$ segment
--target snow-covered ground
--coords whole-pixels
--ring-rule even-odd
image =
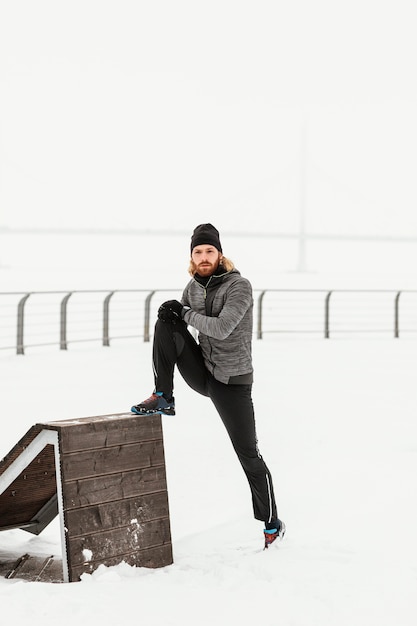
[[[287,534],[281,545],[262,551],[262,525],[253,519],[248,486],[212,403],[189,390],[178,375],[176,382],[177,416],[163,418],[174,558],[174,565],[157,570],[137,569],[124,564],[110,568],[103,567],[74,584],[31,583],[0,578],[1,619],[22,623],[71,625],[78,621],[109,625],[137,622],[149,625],[259,623],[265,626],[360,625],[414,625],[417,618],[415,595],[417,579],[417,507],[415,503],[415,479],[417,468],[417,431],[415,383],[417,375],[416,343],[415,339],[283,339],[254,341],[255,386],[254,393],[260,449],[273,474],[280,515],[287,525]],[[108,349],[85,344],[60,353],[54,348],[31,350],[24,356],[0,354],[1,456],[5,455],[32,424],[41,421],[125,411],[152,391],[150,345],[137,341],[116,343]],[[0,532],[0,557],[21,552],[60,554],[59,525],[55,519],[38,538],[19,530]]]

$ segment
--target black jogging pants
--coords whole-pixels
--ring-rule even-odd
[[[155,384],[155,391],[160,391],[168,396],[172,395],[175,364],[188,385],[198,393],[210,397],[224,424],[249,483],[251,489],[254,517],[268,524],[278,517],[271,475],[258,449],[253,403],[251,393],[252,384],[225,384],[216,380],[205,367],[200,347],[194,339],[184,322],[174,324],[157,320],[155,327],[153,350],[153,361]]]

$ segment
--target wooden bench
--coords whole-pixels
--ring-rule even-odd
[[[161,415],[144,416],[121,413],[37,424],[31,428],[6,457],[0,461],[0,530],[19,528],[38,535],[59,513],[61,527],[63,580],[72,582],[80,579],[82,572],[92,573],[100,564],[114,565],[123,561],[131,565],[157,568],[173,563]]]

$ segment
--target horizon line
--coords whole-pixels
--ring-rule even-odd
[[[367,233],[362,234],[342,233],[332,233],[302,232],[302,233],[263,231],[256,232],[252,231],[233,231],[226,229],[222,231],[222,237],[225,236],[254,238],[258,237],[265,238],[272,238],[302,240],[345,240],[368,241],[403,242],[413,242],[417,241],[417,235],[375,235]],[[122,235],[127,236],[152,235],[189,236],[190,232],[183,230],[179,231],[167,229],[160,229],[156,230],[152,229],[124,228],[113,229],[109,228],[77,228],[79,227],[65,228],[52,227],[44,228],[16,227],[0,226],[0,234],[11,235],[23,234],[42,235],[96,235],[100,236],[109,235]]]

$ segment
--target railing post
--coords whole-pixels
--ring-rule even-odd
[[[399,338],[399,304],[400,296],[402,292],[400,291],[396,294],[395,301],[395,305],[394,330],[394,336],[395,338]]]
[[[149,342],[150,340],[150,307],[152,296],[154,295],[155,291],[151,291],[148,295],[145,300],[144,323],[144,342]]]
[[[21,298],[18,304],[17,319],[17,337],[16,352],[19,356],[24,354],[24,310],[25,304],[27,300],[31,294],[27,293],[23,298]]]
[[[60,307],[60,350],[67,350],[67,303],[73,292],[70,292],[62,299]]]
[[[105,298],[103,304],[103,346],[110,346],[109,329],[109,309],[110,301],[115,292],[116,291],[111,291]]]
[[[326,338],[330,338],[330,298],[333,292],[329,291],[326,296],[325,301],[325,320],[324,337]]]
[[[263,298],[267,290],[263,290],[265,291],[262,291],[258,298],[258,309],[257,330],[257,339],[262,339],[262,316],[263,312],[262,305]]]

